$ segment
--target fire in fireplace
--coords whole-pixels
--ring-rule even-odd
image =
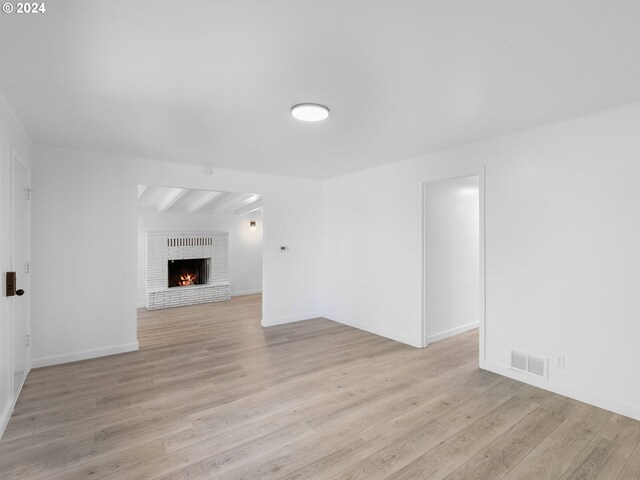
[[[209,258],[201,258],[197,259],[175,260],[168,260],[168,288],[194,285],[207,284],[208,280],[210,260]]]

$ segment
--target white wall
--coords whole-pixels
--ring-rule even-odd
[[[421,280],[420,183],[428,176],[482,165],[486,165],[486,359],[484,367],[640,419],[640,375],[637,351],[640,337],[640,275],[640,135],[640,106],[636,105],[511,136],[484,141],[329,180],[323,184],[323,213],[325,258],[323,275],[324,309],[328,317],[419,346],[421,338]],[[566,355],[566,369],[551,366],[548,382],[518,375],[507,368],[510,348],[553,356]]]
[[[137,307],[144,307],[146,303],[145,236],[145,232],[174,231],[221,231],[229,233],[229,275],[232,295],[240,295],[260,292],[262,288],[262,247],[263,225],[261,212],[254,212],[243,216],[234,215],[192,214],[173,212],[159,213],[139,212],[138,217],[137,280]],[[256,229],[252,231],[249,227],[249,221],[256,221]]]
[[[5,297],[6,281],[5,272],[14,270],[12,259],[12,152],[12,148],[23,163],[30,165],[30,143],[26,135],[15,120],[0,93],[0,271],[2,276],[0,298],[0,438],[10,416],[13,405],[12,382],[13,375],[12,354],[13,341],[12,328],[12,306],[15,298]],[[20,301],[30,301],[30,291]]]
[[[426,184],[424,197],[426,270],[425,275],[425,310],[427,337],[428,344],[468,330],[477,327],[479,318],[479,181],[478,176],[472,176]]]
[[[210,175],[204,175],[202,167],[134,158],[49,148],[33,147],[33,187],[36,193],[33,203],[33,294],[37,301],[33,304],[32,323],[34,365],[51,364],[136,348],[137,232],[137,184],[168,185],[212,190],[259,193],[264,195],[263,325],[316,317],[319,311],[318,298],[321,242],[320,225],[306,221],[320,215],[320,186],[318,182],[263,174],[217,169]],[[280,253],[279,244],[291,245],[288,253]],[[78,272],[96,276],[87,278]],[[66,277],[61,272],[71,272]]]

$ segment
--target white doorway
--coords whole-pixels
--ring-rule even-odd
[[[170,264],[163,258],[164,265],[147,269],[146,239],[148,234],[163,232],[182,234],[197,232],[215,232],[227,235],[225,260],[211,265],[213,275],[226,271],[224,282],[230,297],[239,297],[262,294],[263,273],[263,196],[257,193],[235,192],[178,187],[138,185],[138,269],[137,308],[150,308],[147,302],[149,291],[155,295],[161,290],[176,294],[177,285],[167,277],[176,258],[172,258]],[[159,273],[149,282],[148,271]],[[205,296],[200,296],[201,303],[208,303]],[[217,301],[228,300],[217,297]],[[189,289],[202,286],[188,286]],[[218,284],[220,279],[211,282]]]
[[[29,340],[30,324],[30,287],[29,276],[30,266],[29,262],[30,242],[30,173],[28,169],[20,160],[15,153],[12,153],[12,224],[13,228],[12,247],[12,270],[16,272],[16,295],[12,299],[12,326],[13,348],[12,356],[13,364],[13,387],[14,401],[17,399],[30,368]]]
[[[423,259],[423,346],[480,327],[480,348],[481,364],[484,353],[484,213],[484,169],[476,169],[431,177],[422,183]]]

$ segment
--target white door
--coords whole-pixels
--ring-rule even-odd
[[[29,298],[30,294],[29,273],[29,247],[30,213],[29,203],[30,199],[30,176],[28,171],[15,156],[13,162],[13,269],[16,273],[16,284],[17,294],[13,299],[13,335],[14,395],[18,395],[29,369]]]

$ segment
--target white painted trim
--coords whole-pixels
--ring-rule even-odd
[[[479,268],[479,286],[480,290],[479,297],[479,366],[484,367],[486,356],[486,251],[485,188],[485,166],[477,167],[429,176],[423,179],[419,185],[419,196],[420,206],[419,210],[420,240],[420,250],[422,269],[422,336],[421,347],[426,347],[429,343],[427,335],[426,319],[426,275],[427,271],[425,250],[426,240],[425,203],[425,193],[426,185],[443,181],[472,176],[478,176],[479,182]]]
[[[139,345],[137,341],[135,343],[120,345],[92,350],[77,352],[74,353],[42,358],[33,360],[32,363],[33,368],[37,368],[54,365],[101,357],[111,355],[139,350]]]
[[[324,314],[323,317],[341,324],[349,326],[380,336],[402,343],[418,348],[421,348],[421,343],[419,340],[381,328],[375,327],[331,314]]]
[[[26,381],[27,377],[31,370],[31,369],[30,365],[24,373],[23,377],[20,382],[20,386],[19,387],[18,392],[22,392],[21,391]],[[19,397],[19,393],[14,400],[14,404],[16,403]]]
[[[23,386],[29,373],[31,372],[29,368],[25,373],[21,382],[18,395],[17,395],[8,402],[3,411],[0,415],[0,440],[1,440],[7,427],[16,404]]]
[[[485,365],[481,368],[512,379],[583,402],[640,421],[640,406],[623,403],[600,395],[577,389],[568,385],[543,378],[522,373],[492,361],[485,361]]]
[[[239,296],[250,295],[255,294],[262,293],[262,290],[260,289],[258,290],[247,290],[243,291],[231,292],[231,297]]]
[[[9,401],[0,415],[0,441],[3,436],[10,419],[12,413],[15,405],[15,401]]]
[[[289,317],[270,319],[262,319],[261,324],[262,327],[268,327],[296,322],[309,320],[316,319],[321,317],[321,315],[317,313],[311,313],[303,315],[293,317]]]
[[[10,150],[10,179],[11,191],[10,195],[11,231],[10,250],[11,248],[11,271],[19,272],[15,259],[16,232],[15,223],[15,209],[16,187],[15,182],[16,172],[16,168],[22,168],[27,176],[28,189],[31,189],[31,172],[29,167],[22,161],[15,148],[11,145]],[[31,347],[27,348],[26,366],[25,373],[17,389],[15,383],[15,324],[16,320],[15,313],[15,304],[16,298],[11,298],[10,307],[11,316],[10,327],[10,334],[11,340],[9,365],[11,372],[9,386],[10,388],[11,400],[8,405],[9,406],[7,422],[11,415],[19,397],[28,374],[32,368]],[[20,301],[26,301],[26,335],[31,335],[30,321],[31,313],[31,276],[27,274],[25,287],[27,292],[27,297]],[[26,255],[29,262],[31,262],[31,204],[28,202],[26,214]],[[0,437],[4,432],[5,424],[0,432]],[[20,275],[26,275],[24,271],[20,271]]]
[[[427,336],[427,345],[450,337],[456,335],[475,329],[479,327],[479,322],[476,322],[468,324],[462,326],[447,330],[434,335]]]

